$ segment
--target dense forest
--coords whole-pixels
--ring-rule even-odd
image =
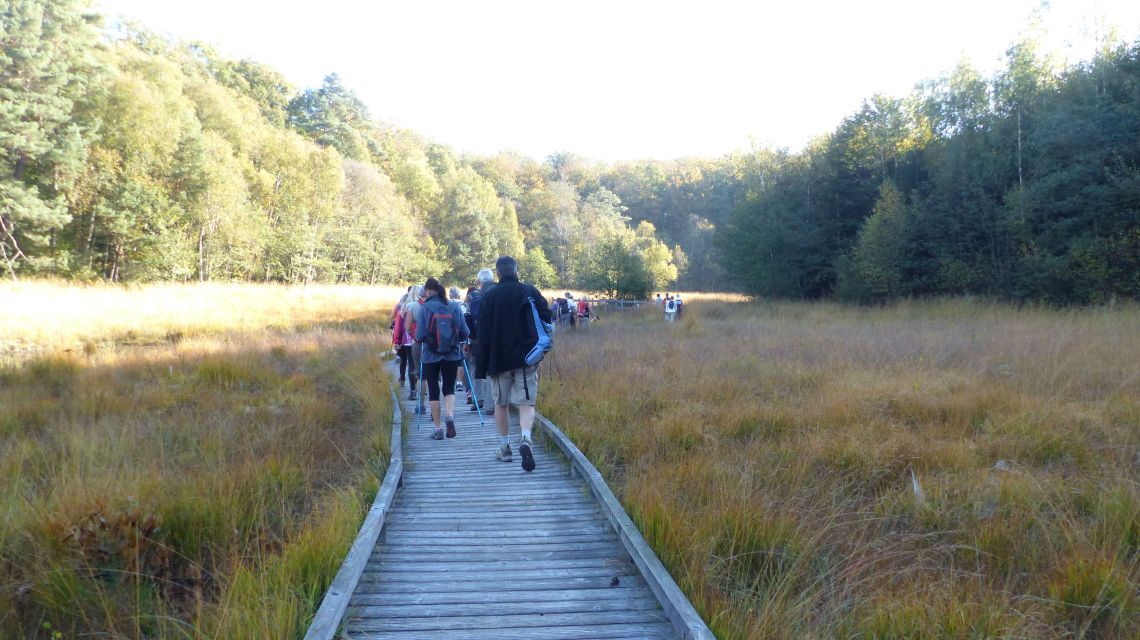
[[[293,282],[405,283],[432,274],[465,282],[502,252],[518,255],[526,277],[542,286],[571,285],[612,295],[640,296],[666,287],[744,291],[769,296],[869,300],[941,294],[979,294],[1004,298],[1089,303],[1140,295],[1140,46],[1104,42],[1093,60],[1072,68],[1054,63],[1027,38],[1009,49],[1005,69],[988,79],[964,63],[943,77],[922,83],[905,99],[878,95],[800,152],[760,147],[712,159],[599,163],[564,152],[539,161],[514,153],[471,157],[377,118],[334,73],[319,88],[297,89],[264,63],[227,60],[205,44],[172,41],[132,25],[105,26],[76,0],[12,0],[3,5],[0,89],[0,266],[10,278],[33,275],[117,281],[226,279]]]

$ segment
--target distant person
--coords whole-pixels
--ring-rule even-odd
[[[539,389],[538,366],[527,367],[525,363],[526,355],[537,344],[538,338],[528,297],[533,299],[540,318],[548,323],[553,317],[546,300],[535,287],[518,281],[518,264],[511,256],[501,256],[496,262],[495,268],[499,275],[499,282],[484,297],[479,321],[478,350],[476,367],[477,375],[490,377],[495,407],[495,419],[501,440],[495,456],[499,461],[512,462],[512,452],[509,442],[508,408],[510,404],[517,405],[522,436],[519,447],[523,470],[529,472],[535,468],[531,437],[535,414],[535,402]]]
[[[665,319],[670,322],[673,322],[677,311],[676,302],[671,296],[667,294],[664,305],[664,311]]]
[[[564,302],[566,306],[568,317],[568,321],[570,328],[575,329],[577,324],[576,320],[577,314],[577,305],[570,292],[566,292],[565,295]]]
[[[577,313],[579,325],[583,328],[587,328],[589,326],[591,319],[591,310],[588,298],[584,297],[578,301],[577,309]]]
[[[661,306],[663,303],[662,297],[660,293],[656,293],[656,298],[654,302],[656,305]]]
[[[485,378],[478,375],[475,359],[478,351],[479,320],[481,313],[484,298],[494,285],[494,276],[492,271],[486,267],[477,271],[477,286],[470,291],[467,298],[468,324],[471,334],[470,344],[466,350],[467,361],[471,374],[475,377],[474,386],[474,395],[478,400],[472,400],[472,411],[487,411],[487,406],[493,406],[490,385]]]
[[[424,283],[425,299],[418,312],[416,331],[416,340],[422,345],[423,377],[427,385],[430,410],[435,429],[432,438],[438,440],[444,439],[444,432],[441,426],[441,399],[447,439],[456,436],[454,416],[455,385],[459,366],[462,359],[461,345],[469,336],[469,330],[461,312],[459,302],[449,300],[446,292],[438,280],[432,277]]]
[[[682,316],[683,308],[684,304],[679,293],[675,298],[676,315],[676,319],[680,320]]]

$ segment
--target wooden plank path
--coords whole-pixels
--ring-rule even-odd
[[[512,463],[495,460],[498,437],[493,418],[485,415],[483,425],[457,392],[456,438],[432,441],[431,417],[415,415],[405,387],[400,392],[400,411],[407,419],[406,433],[393,455],[403,455],[398,478],[390,470],[376,503],[313,623],[305,640],[334,638],[371,639],[526,638],[536,640],[595,638],[714,638],[631,523],[607,488],[598,495],[600,476],[556,427],[546,421],[536,425],[535,470],[527,474],[520,467],[518,416],[511,416]]]

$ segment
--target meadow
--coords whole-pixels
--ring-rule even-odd
[[[1137,638],[1140,633],[1140,309],[1133,305],[1085,309],[1020,308],[971,300],[912,302],[871,309],[820,303],[735,303],[707,299],[690,301],[681,320],[669,325],[654,311],[611,313],[586,330],[561,333],[546,369],[539,409],[567,432],[600,469],[646,536],[718,637],[726,640],[772,638]]]
[[[386,322],[397,290],[358,287],[288,287],[241,285],[170,285],[130,288],[41,283],[0,284],[0,332],[4,341],[0,372],[0,570],[0,638],[48,638],[255,639],[299,637],[350,544],[385,471],[389,454],[390,396],[379,353],[390,347]]]
[[[685,317],[669,325],[653,310],[609,312],[587,329],[561,332],[544,368],[540,407],[590,456],[719,638],[1132,638],[1140,634],[1140,312],[1134,305],[1074,310],[1026,308],[970,300],[915,302],[871,308],[814,303],[745,302],[738,298],[686,295]],[[0,284],[0,478],[0,638],[297,638],[355,534],[388,460],[389,385],[377,354],[388,348],[387,318],[398,289],[245,285],[82,286],[42,283]]]

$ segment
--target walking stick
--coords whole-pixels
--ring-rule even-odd
[[[484,427],[483,416],[483,409],[482,409],[474,386],[465,357],[462,361],[463,366],[469,387],[471,390],[475,405],[479,416],[480,426],[482,428]]]
[[[419,372],[419,377],[416,384],[417,388],[417,412],[421,417],[421,418],[417,423],[417,428],[422,426],[422,419],[424,413],[423,392],[423,344],[420,342],[421,350],[421,354]]]

